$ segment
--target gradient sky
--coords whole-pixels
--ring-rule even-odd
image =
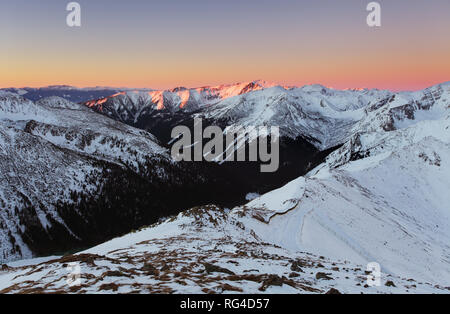
[[[337,88],[373,87],[397,90],[418,89],[450,80],[450,0],[400,0],[378,1],[382,7],[382,28],[369,28],[366,23],[368,0],[160,0],[78,0],[82,8],[82,28],[71,28],[66,25],[66,5],[71,1],[59,0],[0,0],[0,87],[16,87],[64,84],[79,86],[106,86],[168,88],[178,86],[191,87],[262,79],[282,84],[297,85],[316,83]]]

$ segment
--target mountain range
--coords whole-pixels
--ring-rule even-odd
[[[318,292],[330,291],[379,293],[412,291],[445,293],[450,285],[450,200],[447,191],[450,181],[450,83],[443,83],[417,92],[394,92],[378,90],[336,90],[319,85],[291,87],[256,81],[247,83],[190,89],[183,88],[161,91],[120,91],[76,104],[58,96],[32,101],[12,90],[0,92],[1,175],[0,260],[4,262],[80,249],[80,253],[29,264],[9,263],[0,274],[3,292],[45,291],[86,292],[108,291],[131,292]],[[169,154],[172,127],[182,124],[192,127],[193,117],[200,117],[209,125],[220,125],[224,130],[237,126],[279,126],[281,134],[281,165],[279,173],[262,177],[254,163],[232,164],[174,163]],[[54,270],[71,261],[80,262],[85,272],[85,283],[73,291],[61,281],[61,274]],[[371,262],[380,263],[383,274],[383,286],[365,287],[366,265]],[[83,249],[138,228],[142,229],[87,250]],[[245,196],[251,191],[254,199],[246,203]],[[151,278],[150,285],[142,278]]]
[[[16,93],[27,99],[34,101],[37,101],[44,98],[54,96],[60,97],[72,102],[79,103],[90,100],[109,96],[128,89],[126,88],[104,87],[93,87],[79,88],[67,85],[52,85],[54,86],[49,86],[37,88],[26,87],[20,88],[2,88],[0,91]],[[139,89],[142,91],[150,91],[150,89]]]

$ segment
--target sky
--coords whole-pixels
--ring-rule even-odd
[[[286,85],[320,84],[336,88],[357,88],[361,87],[400,90],[416,90],[450,80],[450,0],[392,0],[378,1],[381,5],[381,27],[370,28],[366,22],[368,0],[160,0],[77,0],[81,7],[81,27],[68,27],[66,5],[71,1],[61,0],[0,0],[0,87],[36,87],[49,85],[106,86],[161,89],[179,86],[193,87],[249,81],[260,79]]]

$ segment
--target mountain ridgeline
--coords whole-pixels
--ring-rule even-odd
[[[323,159],[323,153],[307,142],[303,140],[282,143],[281,159],[283,163],[279,172],[272,174],[260,173],[260,163],[253,162],[226,163],[222,164],[199,162],[173,162],[168,149],[160,145],[158,138],[146,131],[135,128],[97,113],[83,105],[77,104],[60,97],[48,97],[34,102],[15,93],[0,91],[0,121],[1,169],[0,204],[3,215],[0,220],[0,260],[5,261],[61,253],[91,246],[178,213],[195,205],[217,204],[230,207],[244,203],[248,192],[263,193],[281,185],[294,176],[304,174],[308,167],[318,164]],[[159,140],[168,139],[172,125],[190,124],[189,116],[183,115],[183,121],[175,118],[160,125]],[[294,173],[290,170],[296,164]]]
[[[348,162],[370,157],[379,147],[366,147],[368,142],[361,134],[388,134],[421,120],[440,116],[448,104],[448,84],[443,84],[418,92],[394,93],[376,90],[353,90],[339,91],[316,85],[299,88],[278,86],[257,81],[248,83],[192,89],[181,88],[165,91],[127,91],[78,104],[60,97],[48,97],[34,101],[26,98],[23,91],[0,91],[0,207],[0,262],[66,252],[93,245],[153,223],[191,207],[209,204],[230,207],[244,204],[248,193],[264,194],[330,162],[330,170]],[[261,173],[260,162],[175,162],[170,154],[172,128],[183,125],[194,131],[194,118],[201,118],[205,127],[215,125],[224,130],[239,126],[275,126],[280,128],[280,163],[278,171],[271,173]]]

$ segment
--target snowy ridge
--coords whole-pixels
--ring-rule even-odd
[[[146,93],[134,92],[125,92],[109,97],[87,102],[86,105],[117,120],[133,125],[146,125],[147,121],[157,120],[159,114],[168,113],[167,119],[175,113],[183,113],[188,117],[199,116],[213,123],[224,124],[229,127],[238,126],[280,126],[281,135],[294,139],[302,136],[321,151],[344,143],[359,130],[371,130],[376,131],[380,129],[392,130],[409,121],[413,112],[418,115],[417,119],[431,119],[430,115],[439,116],[448,100],[448,83],[439,84],[421,91],[396,93],[374,89],[337,90],[318,85],[310,85],[302,87],[287,87],[260,81],[244,83],[212,87],[205,87],[194,89],[180,88],[164,91],[154,91]]]
[[[36,101],[53,96],[57,96],[76,103],[84,102],[93,99],[101,98],[115,94],[121,91],[133,90],[135,89],[108,87],[89,87],[81,88],[65,85],[56,85],[54,86],[50,86],[38,88],[22,87],[24,88],[8,88],[0,89],[0,93],[5,92],[13,93],[26,98],[32,101]],[[138,89],[144,92],[152,91],[150,89]]]
[[[244,126],[251,126],[268,125],[279,126],[283,135],[292,138],[303,137],[308,139],[320,149],[327,149],[343,142],[353,126],[364,116],[363,108],[392,95],[389,91],[369,90],[351,90],[341,91],[327,88],[320,85],[310,85],[299,88],[293,87],[281,86],[262,81],[255,81],[243,83],[210,87],[205,87],[189,89],[180,87],[170,90],[154,91],[145,93],[139,92],[125,92],[101,99],[89,101],[84,104],[119,121],[134,125],[140,125],[148,119],[153,119],[159,112],[181,112],[187,115],[196,115],[213,122],[217,121],[228,125],[237,124]]]
[[[56,145],[76,151],[104,157],[110,161],[132,163],[143,162],[145,158],[161,155],[165,155],[164,158],[169,159],[167,150],[162,148],[156,143],[157,139],[149,133],[121,124],[116,123],[112,120],[91,111],[84,106],[76,104],[59,97],[51,97],[40,100],[34,103],[19,96],[10,94],[0,102],[1,119],[7,124],[15,125],[22,124],[26,132],[43,138]]]
[[[40,107],[35,104],[31,101],[24,98],[16,94],[8,92],[0,92],[0,114],[1,112],[0,119],[4,120],[8,119],[13,121],[22,120],[33,119],[40,116],[44,116],[48,113]]]
[[[224,85],[213,87],[204,87],[188,89],[184,87],[180,87],[169,90],[164,90],[143,92],[139,90],[122,92],[101,99],[89,101],[84,104],[101,112],[119,119],[123,121],[132,120],[136,121],[140,113],[146,110],[166,110],[173,111],[184,110],[189,112],[194,111],[203,106],[211,105],[225,99],[253,91],[261,90],[271,84],[261,81],[254,81],[254,82],[234,84],[232,85]]]

